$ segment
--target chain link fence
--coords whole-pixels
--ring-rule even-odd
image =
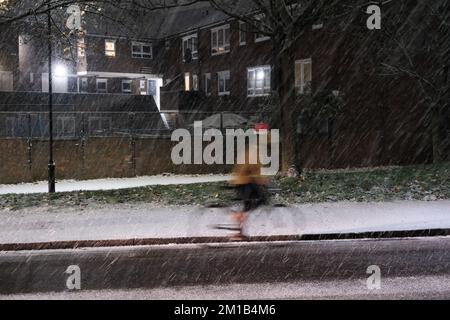
[[[213,128],[223,131],[227,129],[245,129],[254,128],[256,124],[263,122],[266,116],[261,113],[249,112],[115,112],[55,111],[53,115],[53,135],[55,139],[80,139],[92,137],[98,138],[103,137],[169,137],[174,130],[181,128],[192,130],[195,122],[201,121],[204,130]],[[45,139],[49,137],[49,113],[42,111],[0,111],[0,139]]]

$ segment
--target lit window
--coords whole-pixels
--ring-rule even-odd
[[[262,96],[269,95],[271,91],[271,66],[263,66],[265,67],[248,68],[248,96]]]
[[[125,93],[131,93],[132,91],[132,80],[122,80],[122,92]]]
[[[82,38],[78,40],[77,45],[77,49],[78,58],[86,57],[85,56],[85,51],[86,47],[85,44],[85,40],[86,39]]]
[[[107,79],[97,79],[96,82],[96,87],[97,93],[107,93]]]
[[[218,73],[218,92],[219,96],[225,95],[229,95],[230,93],[230,79],[231,79],[230,75],[230,71],[224,71]]]
[[[190,85],[190,73],[185,73],[185,91],[189,91],[191,90]]]
[[[311,90],[312,76],[312,60],[310,59],[304,59],[306,60],[302,60],[296,61],[295,66],[295,88],[296,86],[298,94],[303,94],[307,93]]]
[[[109,57],[115,57],[116,55],[116,41],[114,40],[105,40],[105,55]]]
[[[136,42],[132,42],[132,56],[133,58],[137,58],[152,59],[152,44],[146,43]]]
[[[239,25],[239,42],[241,46],[242,46],[246,44],[246,39],[247,35],[246,30],[246,24],[244,22],[240,22]]]
[[[145,80],[140,80],[139,83],[140,94],[142,95],[146,95],[148,94],[147,89],[147,80],[143,79]]]
[[[198,91],[199,90],[199,86],[198,75],[193,75],[193,77],[192,86],[194,91]]]
[[[189,61],[194,60],[198,59],[198,43],[197,34],[195,34],[183,38],[182,46],[183,60],[185,62],[191,62]]]
[[[230,25],[226,25],[211,30],[211,38],[212,46],[211,44],[212,51],[212,55],[216,55],[220,54],[227,53],[230,51]]]

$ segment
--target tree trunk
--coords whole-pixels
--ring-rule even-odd
[[[431,126],[432,148],[433,158],[433,163],[437,164],[443,161],[443,154],[442,147],[443,145],[441,137],[441,127],[442,129],[441,120],[439,105],[434,105],[431,110],[431,120],[430,124]]]
[[[330,169],[334,168],[335,162],[336,149],[335,138],[335,126],[336,120],[332,118],[328,118],[327,120],[328,124],[328,145],[329,153],[328,166]]]
[[[288,45],[288,49],[283,51],[281,49],[287,44],[285,39],[274,37],[274,88],[277,92],[280,106],[281,132],[281,170],[284,175],[298,176],[296,146],[296,132],[294,112],[295,110],[295,61],[292,43]]]
[[[444,161],[447,157],[445,147],[445,140],[446,140],[444,131],[446,131],[445,126],[444,120],[446,116],[444,110],[446,110],[448,101],[448,89],[447,91],[437,99],[437,103],[433,104],[431,108],[431,112],[430,129],[431,133],[432,147],[433,163],[440,163]],[[447,64],[442,70],[442,88],[448,88],[449,66]]]
[[[376,160],[378,166],[382,166],[386,164],[385,162],[386,156],[385,158],[386,150],[386,127],[388,112],[387,106],[388,104],[384,95],[380,91],[379,98],[378,110],[379,114],[378,137]]]

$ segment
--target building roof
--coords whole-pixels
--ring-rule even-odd
[[[214,9],[209,2],[200,2],[189,6],[185,6],[148,12],[143,11],[134,13],[126,12],[123,10],[118,10],[107,17],[95,15],[85,16],[87,33],[93,35],[103,35],[134,38],[139,39],[162,39],[185,33],[219,23],[229,19],[227,15],[221,11]],[[243,11],[244,10],[251,11],[248,1],[238,0]]]

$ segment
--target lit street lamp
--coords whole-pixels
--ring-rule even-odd
[[[67,75],[67,70],[65,66],[63,65],[57,65],[55,68],[54,75],[57,77],[66,77]]]
[[[52,61],[52,29],[51,6],[51,2],[49,2],[47,15],[48,21],[48,78],[49,88],[48,97],[49,119],[49,152],[48,175],[48,189],[49,193],[55,193],[56,189],[56,166],[54,161],[53,152],[54,141],[53,140],[53,84]],[[81,11],[78,5],[72,5],[68,7],[67,12],[70,15],[66,26],[73,31],[81,28]],[[65,76],[67,73],[66,67],[60,65],[56,66],[55,75],[58,76]]]
[[[49,152],[48,175],[48,189],[49,193],[55,193],[56,189],[56,176],[55,178],[56,167],[53,156],[53,104],[52,69],[52,24],[50,3],[49,2],[47,15],[48,21],[48,68],[49,90],[48,94],[49,120]]]

